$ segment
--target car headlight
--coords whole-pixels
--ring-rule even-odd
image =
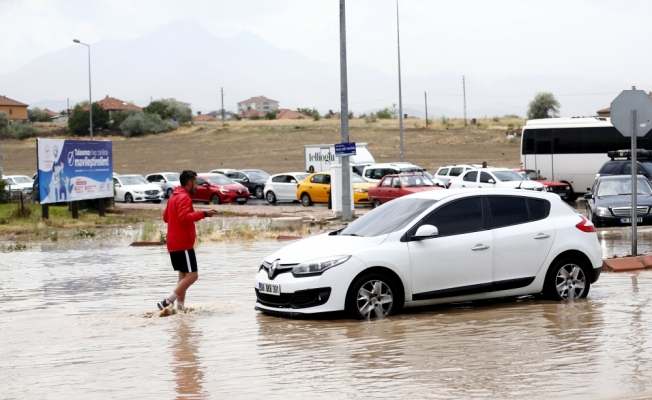
[[[356,191],[354,192],[360,193],[364,193],[362,194],[369,192],[366,189],[358,188],[353,189]]]
[[[219,191],[223,194],[229,193],[230,191],[231,190],[223,189],[219,189]]]
[[[549,187],[545,187],[545,190],[548,191],[553,191],[553,188],[548,186]]]
[[[319,258],[303,262],[293,268],[292,272],[294,276],[308,276],[321,275],[325,271],[331,268],[339,265],[345,262],[352,257],[349,255],[340,255],[338,256],[332,256]]]
[[[601,216],[606,216],[610,213],[609,212],[608,208],[604,207],[597,207],[596,210],[596,215]]]
[[[143,192],[138,190],[134,190],[134,193],[138,194],[142,194]]]

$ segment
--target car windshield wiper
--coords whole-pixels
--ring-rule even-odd
[[[347,236],[351,236],[362,237],[362,236],[355,233],[350,233],[346,234],[341,234],[339,235]]]

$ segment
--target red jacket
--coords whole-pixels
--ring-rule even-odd
[[[195,222],[206,217],[203,211],[195,212],[193,206],[189,193],[182,187],[177,187],[168,201],[166,208],[163,214],[163,220],[168,224],[167,247],[169,252],[188,250],[193,249],[196,236]]]

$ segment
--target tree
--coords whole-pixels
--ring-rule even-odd
[[[133,109],[124,109],[126,110],[121,110],[114,113],[112,119],[112,121],[110,127],[112,129],[120,129],[121,124],[128,118],[137,113],[139,112]]]
[[[375,116],[379,119],[390,119],[392,118],[392,114],[389,108],[385,108],[376,112]]]
[[[7,115],[4,111],[0,111],[0,132],[6,128],[9,124],[9,120]]]
[[[145,113],[154,114],[158,114],[163,119],[174,119],[180,123],[192,121],[193,119],[191,108],[184,104],[172,99],[163,99],[151,102],[148,106],[143,109]]]
[[[51,122],[51,119],[49,115],[39,108],[35,107],[29,110],[29,120],[32,122]]]
[[[276,119],[278,112],[279,111],[270,111],[265,114],[265,118],[269,120],[273,120]]]
[[[155,100],[157,101],[152,101],[149,105],[143,108],[143,112],[150,114],[157,114],[163,119],[168,119],[172,117],[171,111],[168,108],[168,104],[163,100]]]
[[[560,105],[552,93],[548,92],[541,92],[536,94],[534,99],[529,104],[527,115],[529,119],[536,119],[558,117]]]
[[[68,129],[70,133],[79,136],[84,136],[89,134],[89,111],[83,109],[82,105],[78,104],[73,109],[72,113],[68,121]],[[93,118],[93,131],[107,127],[109,120],[108,112],[102,108],[100,104],[96,102],[92,104]]]
[[[399,111],[395,103],[394,103],[390,109],[389,107],[389,113],[391,114],[391,118],[393,119],[397,119],[399,116]]]

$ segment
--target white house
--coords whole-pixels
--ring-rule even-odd
[[[237,102],[238,109],[238,113],[241,114],[246,112],[249,110],[255,110],[260,112],[265,113],[272,111],[277,111],[279,107],[279,101],[273,100],[261,95],[261,96],[251,98],[238,103]]]

